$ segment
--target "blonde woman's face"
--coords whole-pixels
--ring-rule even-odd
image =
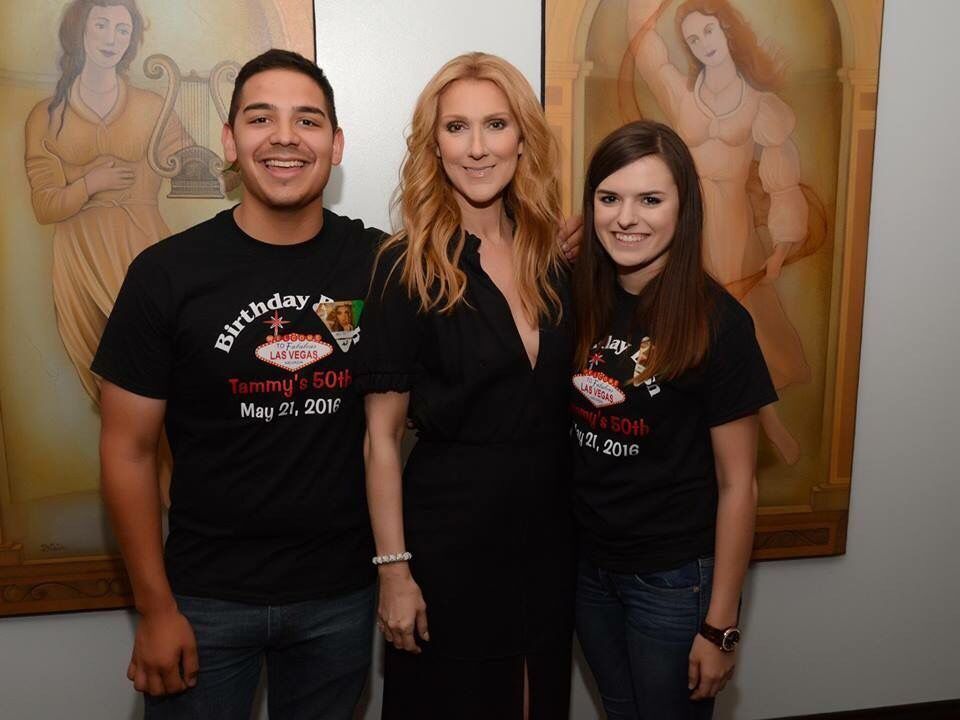
[[[698,12],[692,12],[684,18],[681,24],[681,31],[688,46],[699,62],[706,66],[715,66],[725,61],[730,55],[727,38],[716,16],[708,15]]]
[[[511,111],[507,97],[495,83],[487,80],[464,80],[452,82],[440,96],[438,109],[437,150],[446,174],[458,197],[458,201],[481,207],[497,199],[513,178],[523,147],[519,126]]]
[[[88,15],[84,31],[83,40],[86,61],[105,69],[114,68],[122,59],[130,44],[133,28],[132,18],[128,10],[122,6],[94,6]]]

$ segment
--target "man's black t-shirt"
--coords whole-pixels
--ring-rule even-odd
[[[592,348],[586,367],[574,374],[571,408],[573,445],[575,449],[575,507],[581,529],[583,550],[597,566],[617,572],[646,573],[669,569],[713,552],[718,496],[710,429],[753,413],[777,398],[755,336],[752,318],[736,300],[717,286],[713,289],[711,344],[702,365],[669,382],[653,378],[637,383],[632,379],[643,374],[652,343],[642,327],[631,333],[636,298],[618,287],[611,332]]]
[[[287,603],[344,593],[374,581],[370,558],[373,549],[365,501],[361,447],[364,428],[362,401],[353,386],[358,327],[380,233],[325,210],[322,232],[308,241],[291,246],[262,243],[240,231],[230,210],[146,249],[131,264],[91,368],[103,378],[135,394],[167,400],[165,425],[174,458],[168,538],[165,547],[166,572],[175,593],[259,604]]]

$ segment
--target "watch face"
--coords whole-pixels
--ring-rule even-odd
[[[735,628],[730,628],[724,632],[721,648],[729,652],[735,649],[740,640],[740,631]]]

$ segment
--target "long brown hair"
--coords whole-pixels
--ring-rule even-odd
[[[530,319],[560,314],[560,299],[551,281],[562,263],[556,232],[561,216],[559,182],[556,175],[558,149],[541,107],[528,82],[515,66],[496,56],[473,51],[450,60],[429,81],[417,101],[393,207],[403,227],[383,245],[383,250],[396,246],[403,248],[397,263],[409,296],[419,298],[422,311],[436,309],[443,314],[451,311],[464,297],[467,278],[457,264],[466,244],[460,209],[436,151],[439,97],[450,84],[460,79],[489,80],[504,92],[525,144],[513,178],[504,191],[505,210],[515,224],[513,252],[515,280],[523,307]]]
[[[687,16],[695,12],[710,16],[716,17],[725,36],[731,57],[738,70],[753,88],[763,91],[771,91],[779,89],[783,85],[784,75],[784,66],[780,57],[763,49],[749,23],[739,11],[732,6],[729,0],[687,0],[678,7],[675,16],[676,27],[689,62],[690,74],[690,88],[694,85],[696,79],[703,67],[702,63],[694,56],[687,43],[682,30],[682,23]]]
[[[57,83],[53,97],[47,108],[50,123],[52,126],[57,108],[62,106],[56,136],[60,133],[63,127],[67,95],[71,86],[82,70],[86,59],[84,47],[84,34],[88,17],[93,7],[111,7],[118,6],[126,8],[131,16],[132,28],[129,45],[115,68],[118,75],[124,73],[135,58],[143,38],[144,20],[134,0],[75,0],[64,9],[59,29],[59,36],[62,52],[59,62],[61,75]]]
[[[595,149],[587,170],[583,195],[584,241],[572,274],[576,337],[575,362],[577,368],[584,364],[592,347],[609,330],[614,310],[617,276],[616,265],[600,243],[594,221],[594,194],[603,181],[616,171],[643,157],[655,155],[667,164],[678,190],[679,206],[676,227],[662,271],[649,282],[638,297],[634,317],[634,326],[643,324],[653,342],[650,358],[643,375],[633,380],[640,382],[654,375],[666,379],[674,378],[700,363],[708,350],[711,330],[709,321],[710,299],[708,288],[713,282],[704,270],[702,256],[703,204],[700,184],[692,156],[681,138],[669,126],[650,121],[638,121],[624,126],[607,136]]]

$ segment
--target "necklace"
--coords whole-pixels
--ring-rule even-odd
[[[744,97],[745,85],[741,75],[737,73],[732,80],[719,90],[715,92],[711,90],[706,84],[705,79],[705,74],[700,76],[698,84],[694,91],[696,101],[706,108],[715,117],[728,115],[741,106]],[[740,81],[739,92],[739,96],[736,104],[731,109],[720,112],[715,108],[720,95],[738,81]],[[704,93],[708,93],[712,99],[713,104],[707,101]]]
[[[97,90],[90,87],[82,80],[82,75],[79,78],[80,85],[87,91],[94,94],[99,95],[105,95],[113,92],[117,90],[118,86],[118,82],[115,81],[114,85],[110,88],[106,90]]]
[[[706,78],[706,73],[704,73],[704,79],[701,87],[715,96],[721,94],[742,78],[738,71],[736,72],[732,78],[722,87],[714,90],[707,85]]]

